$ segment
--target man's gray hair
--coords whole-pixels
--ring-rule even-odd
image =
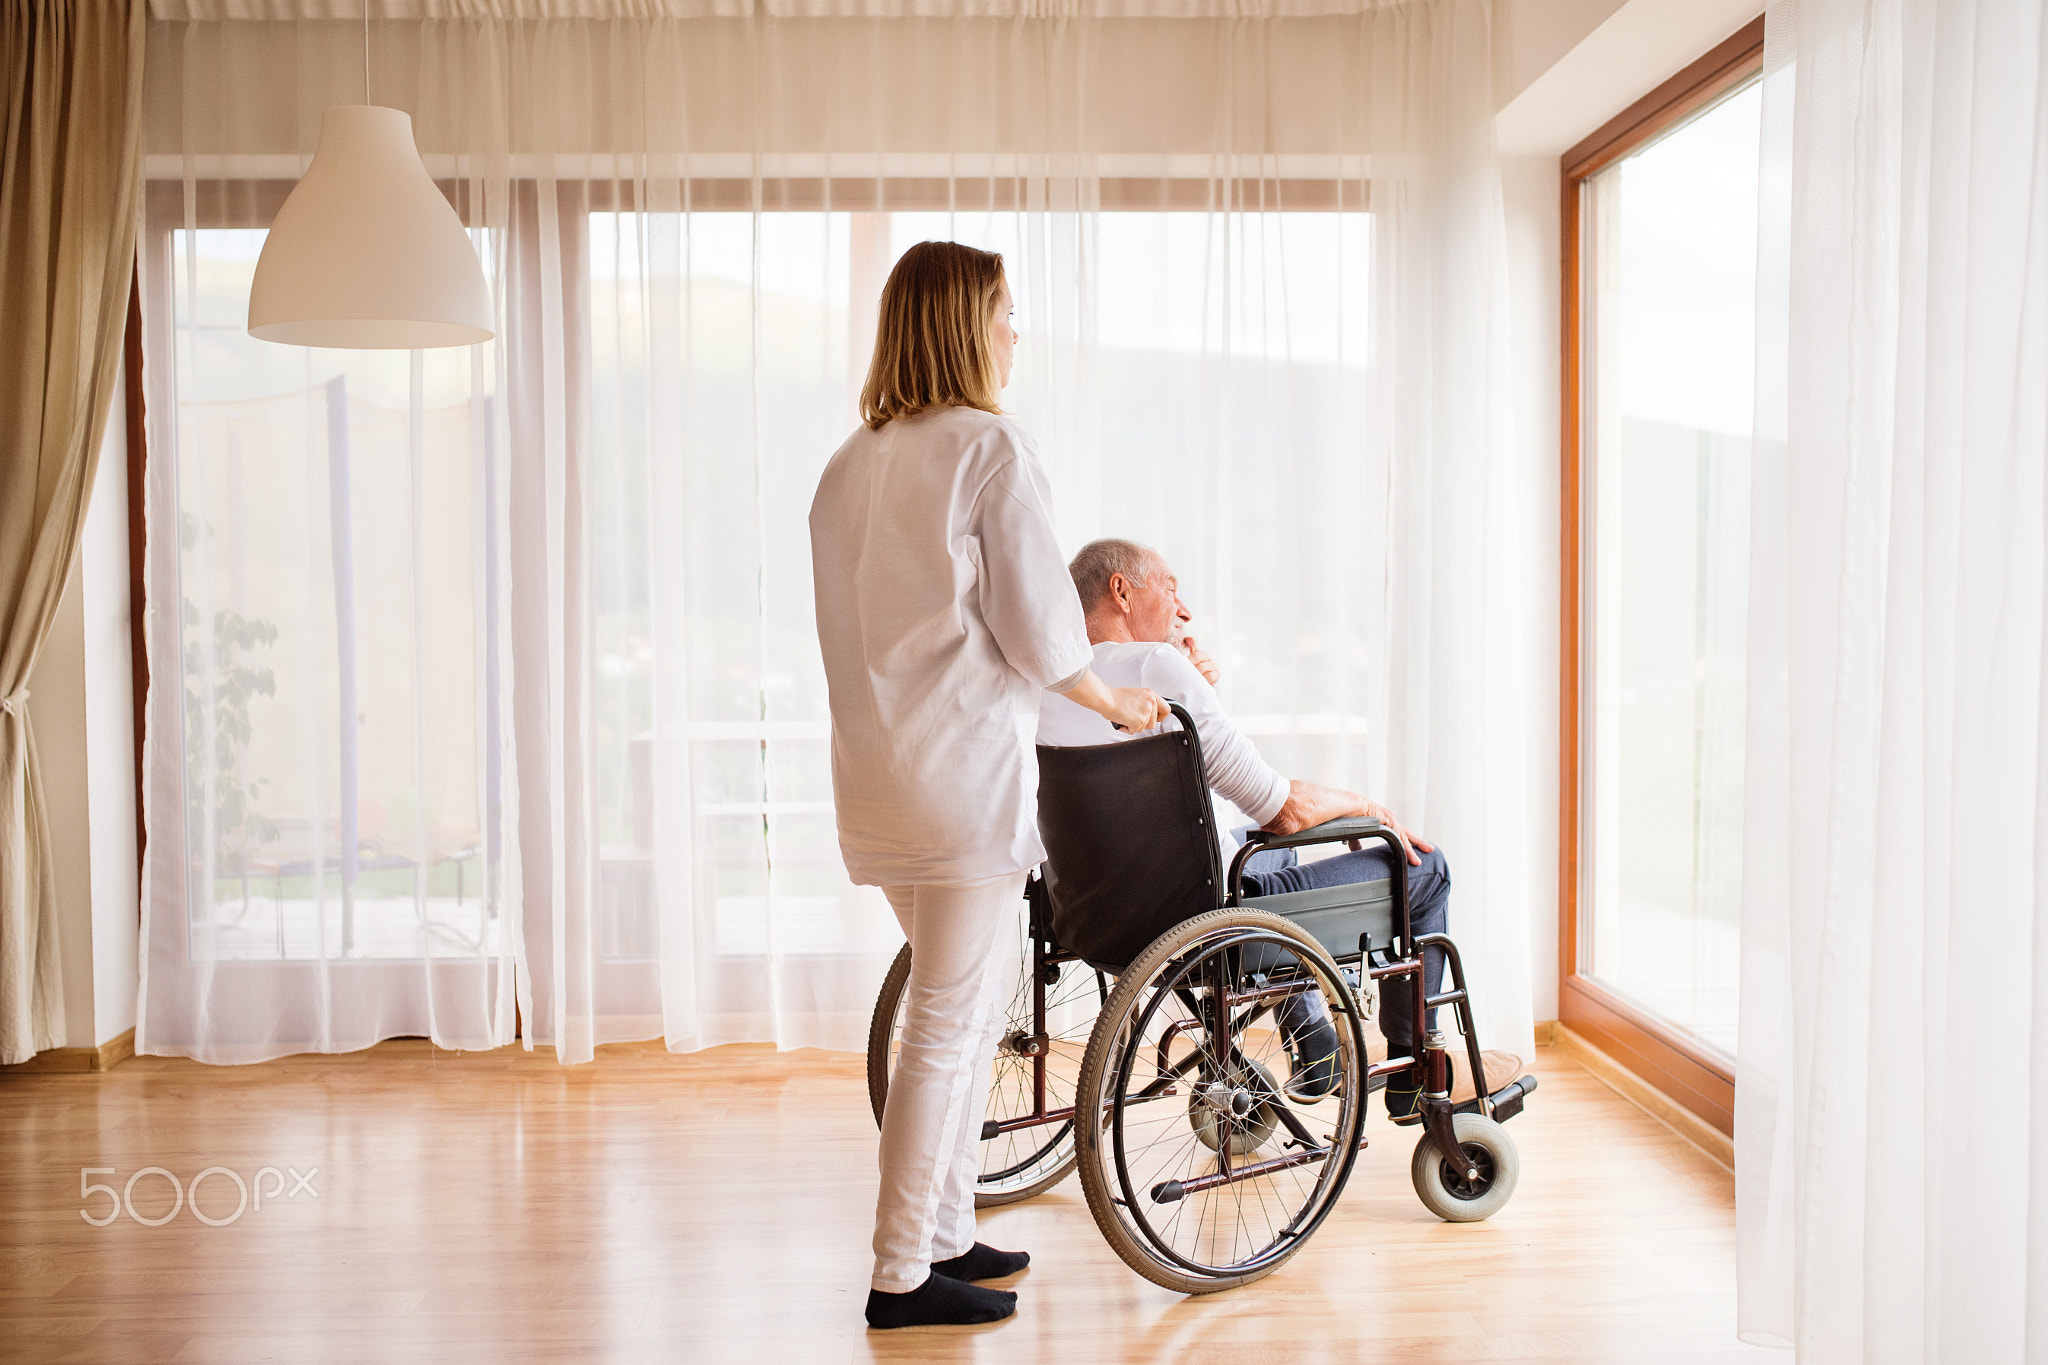
[[[1106,538],[1090,542],[1081,549],[1070,563],[1069,569],[1085,612],[1091,612],[1109,594],[1111,578],[1119,573],[1134,584],[1147,585],[1154,569],[1162,562],[1159,555],[1149,548],[1129,540]]]

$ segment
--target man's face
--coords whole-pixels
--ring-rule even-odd
[[[1178,594],[1177,578],[1165,561],[1154,559],[1145,584],[1126,583],[1125,591],[1129,609],[1128,624],[1135,640],[1170,644],[1179,639],[1182,625],[1192,618]]]

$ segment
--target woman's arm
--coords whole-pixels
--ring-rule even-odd
[[[1131,732],[1141,731],[1164,722],[1170,714],[1166,704],[1156,692],[1146,688],[1112,688],[1102,683],[1091,668],[1084,672],[1079,681],[1062,693],[1066,698],[1097,713],[1116,727]]]

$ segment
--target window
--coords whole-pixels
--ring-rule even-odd
[[[1564,850],[1561,1019],[1724,1131],[1730,1130],[1738,993],[1750,427],[1754,377],[1754,308],[1761,39],[1760,20],[1574,151],[1565,161],[1567,271]]]
[[[169,348],[159,350],[173,379],[166,429],[175,448],[179,601],[183,753],[212,757],[182,767],[189,890],[188,952],[194,960],[494,958],[502,947],[481,757],[491,745],[482,675],[489,652],[474,609],[487,574],[471,510],[482,465],[471,457],[477,366],[467,347],[425,352],[342,352],[270,345],[246,333],[247,294],[265,235],[261,228],[203,227],[166,230]]]
[[[1335,411],[1365,388],[1371,218],[1312,198],[1308,211],[1235,216],[1185,209],[1118,208],[1095,215],[1024,214],[1012,208],[944,210],[945,197],[912,187],[790,181],[763,192],[784,209],[754,213],[751,186],[725,192],[699,181],[692,212],[641,210],[603,198],[585,217],[592,393],[597,792],[604,849],[604,951],[617,959],[655,955],[657,852],[686,820],[699,918],[695,950],[709,957],[757,957],[768,950],[764,895],[773,894],[778,929],[824,955],[888,948],[895,929],[872,895],[848,885],[838,851],[830,775],[829,724],[808,611],[808,570],[704,548],[723,542],[712,521],[754,501],[723,482],[762,477],[764,515],[801,526],[823,457],[851,426],[887,268],[917,241],[952,238],[1003,253],[1023,291],[1014,302],[1025,353],[1007,406],[1041,416],[1042,369],[1075,366],[1085,336],[1101,395],[1176,394],[1216,379],[1227,356],[1248,389],[1282,375],[1306,414]],[[1295,632],[1296,669],[1248,670],[1240,689],[1245,727],[1276,761],[1362,770],[1366,722],[1336,699],[1356,693],[1339,673],[1361,663],[1326,632]],[[1120,497],[1170,505],[1204,433],[1191,402],[1167,419],[1145,402],[1104,401],[1084,419],[1117,466],[1144,471],[1102,495],[1102,522],[1129,526]],[[1025,267],[1037,251],[1087,251],[1100,282],[1085,320]],[[710,648],[691,650],[685,679],[658,678],[662,642],[689,630],[739,643],[762,660],[761,687]],[[686,748],[695,794],[685,815],[657,792],[661,745]],[[702,508],[707,522],[680,535],[650,507]],[[689,721],[658,725],[663,691],[692,698]],[[747,458],[672,460],[677,445],[694,452],[749,451]],[[1048,458],[1071,457],[1071,442],[1046,432]],[[756,594],[770,594],[779,609],[758,614]],[[1025,240],[1033,230],[1061,238],[1050,246]],[[1328,583],[1293,596],[1342,592]],[[1197,629],[1226,616],[1221,605]]]
[[[1295,484],[1341,487],[1346,433],[1367,399],[1372,233],[1361,186],[1324,182],[1103,182],[1104,211],[1059,214],[1008,203],[947,210],[948,186],[854,184],[794,181],[754,184],[693,181],[691,211],[640,209],[630,183],[562,183],[544,264],[533,187],[520,183],[512,228],[475,231],[483,261],[509,296],[507,333],[490,346],[399,354],[276,347],[246,335],[246,299],[267,223],[289,182],[201,182],[191,209],[176,182],[153,182],[147,246],[156,435],[174,455],[184,716],[187,949],[193,961],[497,959],[510,949],[501,854],[514,755],[507,680],[519,642],[507,537],[519,517],[502,442],[541,441],[545,425],[520,411],[516,382],[534,366],[564,365],[579,401],[561,438],[588,490],[588,531],[562,543],[589,612],[565,620],[589,703],[590,821],[599,851],[593,940],[605,992],[639,1000],[679,931],[702,962],[761,961],[777,934],[808,957],[848,959],[894,951],[895,926],[874,891],[849,884],[836,845],[826,707],[809,613],[808,563],[761,554],[753,517],[800,529],[822,459],[850,428],[886,269],[913,242],[951,237],[1003,252],[1029,289],[1016,302],[1026,350],[1009,406],[1044,420],[1047,459],[1078,465],[1076,431],[1117,477],[1056,478],[1071,522],[1150,536],[1198,521],[1226,541],[1222,506],[1248,517],[1299,502]],[[1212,652],[1281,661],[1234,679],[1241,722],[1280,766],[1362,783],[1367,725],[1356,704],[1366,660],[1353,640],[1302,623],[1341,618],[1351,573],[1294,588],[1289,544],[1246,546],[1243,571],[1192,590]],[[1219,403],[1261,413],[1284,390],[1291,428],[1238,430],[1215,420]],[[1338,506],[1294,516],[1300,534],[1348,544]],[[1099,282],[1062,296],[1045,282],[1075,278],[1061,253],[1086,253]],[[561,322],[522,311],[559,267]],[[763,991],[722,968],[710,975],[736,998]],[[1058,388],[1093,406],[1057,409],[1041,395]],[[1070,382],[1085,362],[1094,390]]]

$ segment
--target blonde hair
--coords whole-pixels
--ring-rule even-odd
[[[925,241],[909,248],[894,266],[882,291],[874,355],[860,398],[861,418],[870,429],[878,429],[893,419],[913,416],[935,406],[964,406],[999,414],[1000,381],[990,340],[994,312],[1006,286],[1002,256],[951,242]]]

